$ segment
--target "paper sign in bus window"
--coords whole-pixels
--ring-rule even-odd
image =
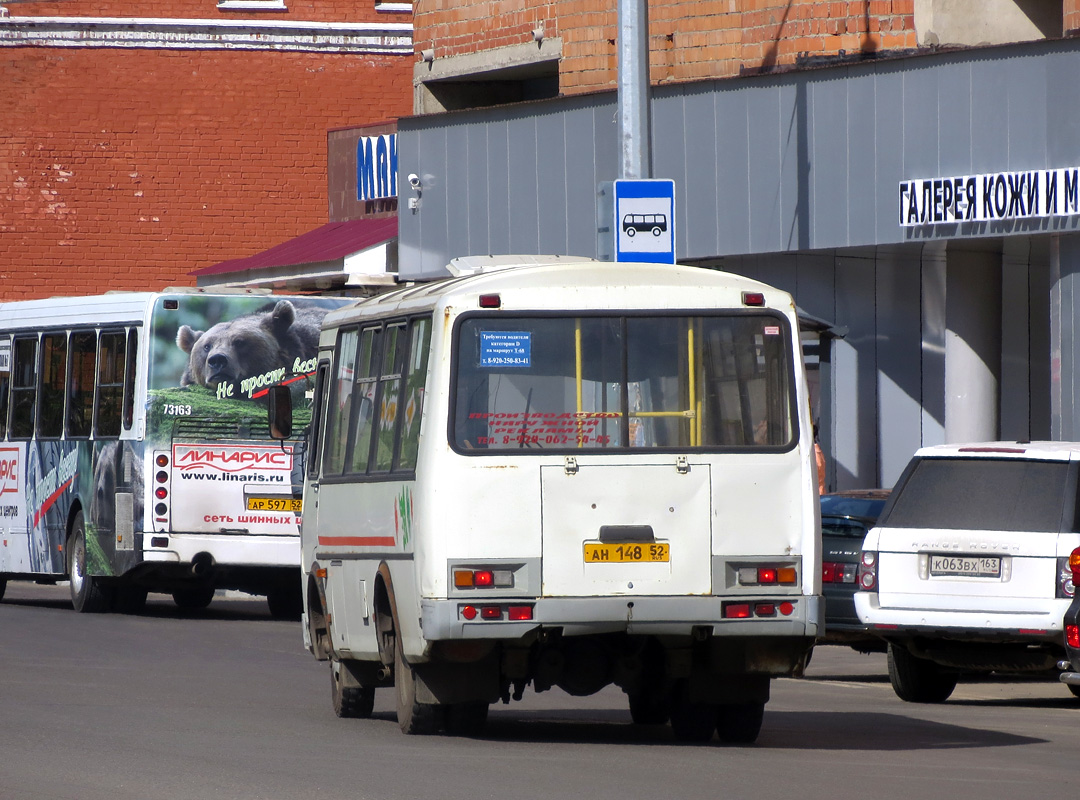
[[[480,367],[525,368],[531,367],[531,332],[480,331]]]

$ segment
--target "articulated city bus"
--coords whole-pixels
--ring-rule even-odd
[[[589,695],[614,682],[627,693],[632,718],[641,724],[670,722],[678,739],[752,741],[758,736],[772,677],[799,673],[822,624],[816,483],[808,399],[795,308],[789,294],[750,280],[701,268],[563,259],[511,267],[505,258],[463,260],[456,278],[398,290],[327,314],[320,341],[301,534],[306,643],[317,659],[330,661],[333,706],[340,716],[368,716],[378,687],[395,685],[398,722],[405,733],[475,732],[484,724],[490,703],[557,686],[572,695]]]
[[[273,296],[256,292],[216,293],[178,290],[159,293],[121,293],[0,304],[0,597],[9,580],[70,581],[72,603],[77,611],[139,610],[150,592],[171,593],[178,606],[195,609],[208,605],[217,589],[231,588],[266,596],[275,616],[300,616],[298,546],[301,483],[297,442],[276,442],[268,436],[265,393],[271,385],[289,385],[302,415],[314,370],[319,324],[327,311],[345,301]]]

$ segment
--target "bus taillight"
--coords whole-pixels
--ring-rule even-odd
[[[155,497],[160,500],[164,500],[168,495],[168,490],[164,487],[158,487],[155,491]]]
[[[166,467],[169,463],[169,456],[163,453],[161,453],[156,456],[155,462],[157,467]]]

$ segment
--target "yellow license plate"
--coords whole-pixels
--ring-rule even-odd
[[[247,502],[247,510],[254,511],[292,512],[299,513],[302,511],[302,499],[300,498],[278,496],[276,497],[262,497],[250,496],[246,498]]]
[[[643,563],[670,562],[669,543],[652,542],[654,543],[584,543],[584,563]]]

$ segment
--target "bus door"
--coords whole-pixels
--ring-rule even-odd
[[[709,594],[711,587],[711,532],[710,465],[672,459],[667,464],[611,465],[550,466],[541,468],[542,516],[543,592],[544,596],[649,595]]]

